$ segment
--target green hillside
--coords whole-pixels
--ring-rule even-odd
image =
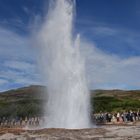
[[[20,116],[29,116],[40,115],[42,112],[43,94],[44,87],[40,86],[29,86],[31,87],[18,88],[20,89],[5,91],[7,92],[1,92],[0,95],[0,117],[5,116],[9,116],[13,117]]]
[[[127,110],[136,110],[140,109],[140,90],[131,90],[127,91],[121,90],[96,90],[91,92],[92,94],[91,93],[92,106],[95,106],[94,109],[95,112],[105,111],[110,112],[122,111]]]
[[[43,97],[44,97],[44,91],[45,87],[41,86],[31,86],[27,87],[21,88],[14,90],[12,90],[0,93],[0,117],[5,116],[9,116],[13,117],[20,116],[31,116],[40,115],[43,113],[42,110],[42,106],[44,102],[46,102]],[[133,109],[131,110],[136,110],[140,108],[140,90],[125,91],[121,90],[94,90],[96,91],[91,91],[91,99],[92,111],[97,112],[103,111],[104,113],[105,111],[112,112],[117,111],[128,110]]]

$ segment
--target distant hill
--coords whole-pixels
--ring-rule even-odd
[[[4,92],[0,92],[0,117],[5,116],[9,116],[13,117],[18,116],[31,116],[40,115],[43,113],[42,109],[42,105],[45,101],[46,102],[44,98],[44,94],[46,94],[44,91],[45,87],[43,86],[28,86],[30,87],[25,87],[13,90],[11,90]],[[131,110],[136,110],[140,109],[140,90],[128,90],[130,91],[122,90],[92,90],[91,93],[91,104],[94,112],[106,111],[110,112],[127,110],[133,109]]]
[[[41,86],[28,86],[30,87],[25,87],[13,90],[11,90],[4,92],[0,92],[0,117],[5,116],[9,116],[13,117],[18,116],[31,116],[38,115],[42,114],[42,104],[44,101],[44,100],[43,96],[45,87]]]
[[[140,90],[119,90],[115,89],[117,90],[99,90],[91,91],[92,95],[91,93],[92,106],[95,106],[94,109],[95,112],[106,111],[111,112],[124,111],[133,110],[137,110],[139,109],[140,111]]]
[[[139,98],[140,100],[140,90],[120,90],[117,89],[113,90],[95,90],[96,96],[100,97],[98,96],[102,97],[100,96],[106,96],[115,97],[119,99],[126,98],[126,97],[129,98],[138,99]],[[93,93],[94,93],[94,91],[90,91]]]

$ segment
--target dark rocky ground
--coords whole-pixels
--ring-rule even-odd
[[[0,129],[0,140],[140,140],[140,124],[133,126],[134,125],[124,126],[115,125],[117,126],[111,125],[106,125],[95,128],[83,129],[54,129],[56,128],[48,129],[40,129],[36,130],[22,129],[5,129],[7,128]]]

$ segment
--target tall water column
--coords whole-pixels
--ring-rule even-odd
[[[46,83],[47,88],[46,95],[47,101],[44,106],[44,110],[46,119],[45,127],[52,128],[84,128],[89,127],[90,121],[89,117],[90,111],[89,91],[87,85],[85,74],[85,70],[84,59],[85,58],[81,57],[79,48],[80,46],[80,35],[77,36],[75,40],[72,33],[73,31],[73,24],[75,8],[75,0],[51,0],[50,3],[49,10],[44,23],[42,26],[40,31],[38,35],[38,39],[39,45],[41,49],[41,56],[40,60],[43,77]]]

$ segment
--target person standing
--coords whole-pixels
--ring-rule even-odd
[[[120,113],[118,111],[117,116],[117,122],[121,121],[120,120]]]

